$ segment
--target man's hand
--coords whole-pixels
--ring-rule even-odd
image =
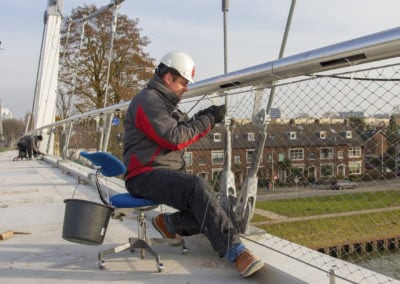
[[[213,121],[212,120],[213,125],[220,122],[224,119],[226,113],[226,109],[225,105],[218,106],[214,105],[213,105],[209,107],[203,110],[202,110],[195,114],[195,117],[199,117],[203,115],[208,115],[212,117]]]
[[[203,115],[205,115],[209,113],[215,108],[217,107],[214,105],[211,106],[205,109],[201,110],[193,116],[198,117],[199,117]]]
[[[214,123],[218,123],[222,121],[224,119],[226,112],[226,106],[224,105],[220,105],[222,106],[213,106],[213,108],[209,110],[209,114],[211,114],[214,118]]]

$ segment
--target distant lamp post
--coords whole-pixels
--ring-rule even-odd
[[[228,66],[227,49],[227,13],[229,10],[229,0],[222,0],[222,7],[223,17],[224,37],[224,73],[226,74],[228,70]]]
[[[381,171],[383,175],[384,171],[384,156],[383,152],[384,154],[383,145],[384,144],[383,141],[384,135],[382,129],[381,131]]]
[[[271,177],[272,191],[276,190],[275,189],[275,180],[274,165],[274,151],[272,151],[271,156]]]
[[[395,178],[398,178],[399,170],[399,157],[400,149],[400,145],[399,141],[396,141],[395,148]]]
[[[0,101],[0,147],[4,147],[4,142],[3,125],[3,115],[2,111],[1,100]],[[1,41],[0,43],[1,45]]]

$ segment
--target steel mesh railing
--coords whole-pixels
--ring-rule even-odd
[[[385,271],[382,267],[390,255],[397,255],[400,242],[400,225],[397,220],[400,214],[400,200],[398,175],[399,145],[398,126],[400,122],[399,103],[399,61],[394,60],[368,66],[352,67],[350,71],[333,72],[288,80],[275,85],[275,94],[272,106],[282,117],[273,119],[267,130],[268,136],[261,166],[258,173],[259,182],[257,211],[252,223],[274,235],[379,272]],[[246,154],[252,150],[251,137],[245,135],[233,136],[243,141],[243,145],[232,148],[237,162],[234,169],[236,179],[246,172]],[[231,109],[240,112],[239,116],[246,117],[252,110],[251,96],[242,95],[240,100],[233,97]],[[266,107],[269,96],[266,88],[261,107]],[[301,252],[282,247],[289,255],[297,255]],[[238,124],[237,129],[243,128],[248,133],[257,131]],[[349,184],[335,185],[336,180],[350,180]],[[392,268],[392,277],[399,278],[399,272]],[[377,259],[382,259],[382,266],[376,266]],[[275,248],[283,245],[274,243]],[[341,275],[345,278],[352,278],[348,275]],[[343,274],[343,268],[337,267]],[[321,263],[319,258],[314,263]],[[295,245],[293,249],[299,250]]]

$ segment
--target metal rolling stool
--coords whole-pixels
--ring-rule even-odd
[[[147,226],[145,216],[145,212],[157,208],[160,204],[151,200],[133,197],[130,193],[122,193],[113,195],[109,198],[109,202],[102,194],[96,173],[95,179],[96,185],[100,195],[101,200],[107,205],[111,205],[114,209],[111,218],[116,219],[123,220],[124,217],[132,213],[138,213],[137,219],[138,221],[138,237],[129,237],[128,242],[113,248],[99,252],[98,257],[98,264],[101,269],[104,269],[106,265],[104,258],[109,255],[116,254],[123,251],[129,250],[134,253],[135,249],[140,249],[140,255],[142,259],[145,257],[145,252],[146,250],[155,257],[157,271],[161,273],[164,268],[163,264],[160,261],[160,256],[152,247],[152,245],[168,244],[182,247],[182,254],[186,254],[187,250],[184,239],[152,238],[147,238]],[[89,153],[84,151],[79,154],[92,162],[99,170],[103,175],[111,177],[120,175],[125,172],[125,167],[121,161],[111,154],[104,152],[97,152]]]

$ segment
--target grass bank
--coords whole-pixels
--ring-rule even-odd
[[[396,236],[400,234],[400,210],[391,210],[393,211],[357,214],[349,216],[334,217],[317,219],[313,220],[263,225],[258,226],[271,234],[308,247],[313,248],[325,247],[333,245],[378,239],[390,236]],[[358,193],[319,197],[299,198],[288,200],[278,200],[257,202],[256,206],[258,209],[267,210],[277,214],[289,217],[297,217],[321,215],[337,213],[358,211],[362,210],[400,206],[400,192],[392,190],[390,191]],[[260,215],[254,215],[253,222],[266,221],[270,219]]]
[[[311,248],[318,248],[341,244],[372,240],[383,238],[390,236],[395,236],[400,234],[400,210],[375,213],[359,215],[342,217],[337,217],[324,219],[275,224],[258,226],[271,234],[279,237],[302,245]]]

